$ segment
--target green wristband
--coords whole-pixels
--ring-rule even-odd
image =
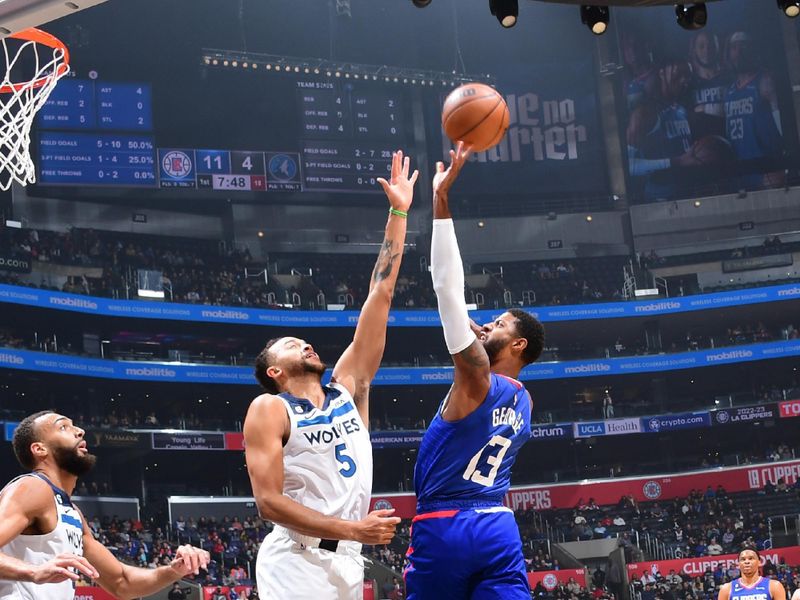
[[[391,207],[389,213],[395,215],[399,216],[403,218],[407,218],[408,217],[408,213]]]

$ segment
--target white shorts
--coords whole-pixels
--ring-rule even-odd
[[[333,552],[316,548],[320,540],[306,537],[280,526],[275,526],[274,530],[264,539],[258,553],[256,564],[256,575],[259,597],[264,599],[291,600],[363,600],[364,561],[360,554],[362,544],[350,541],[340,541],[337,551]]]

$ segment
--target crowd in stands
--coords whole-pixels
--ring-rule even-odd
[[[157,280],[164,282],[165,300],[169,301],[229,306],[274,307],[297,303],[301,308],[320,307],[320,291],[328,304],[343,303],[358,308],[366,298],[374,255],[275,255],[269,263],[257,264],[247,249],[231,248],[213,241],[108,232],[75,228],[65,232],[3,228],[0,232],[0,250],[10,256],[31,258],[34,265],[33,276],[0,273],[0,281],[81,294],[136,299],[138,270],[154,272]],[[623,283],[623,266],[629,262],[627,256],[477,265],[472,269],[475,274],[488,274],[480,287],[467,287],[468,300],[490,307],[513,305],[552,305],[621,300]],[[414,252],[408,252],[397,283],[395,306],[406,308],[434,308],[436,304],[426,266]],[[790,251],[798,244],[784,244],[777,235],[766,239],[763,245],[706,254],[708,260],[760,256]],[[635,255],[635,262],[644,269],[704,259],[704,254],[664,258],[653,252]],[[53,263],[74,266],[76,274],[55,278],[37,268],[37,264]],[[284,284],[264,275],[265,271],[274,274],[295,272],[298,276]]]

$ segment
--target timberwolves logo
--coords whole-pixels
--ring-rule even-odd
[[[554,574],[550,573],[545,575],[542,581],[544,587],[549,591],[555,589],[558,583],[557,577]]]
[[[660,430],[660,420],[657,418],[653,418],[648,423],[649,427],[652,432],[659,432]]]
[[[188,176],[192,170],[192,161],[188,155],[181,151],[173,150],[164,155],[162,162],[162,167],[165,173],[169,176],[178,179]]]
[[[661,486],[657,481],[651,480],[644,484],[643,489],[643,493],[645,497],[651,500],[657,499],[661,496],[662,490]]]
[[[270,159],[268,167],[270,176],[279,181],[290,181],[294,179],[297,173],[297,165],[294,159],[285,154],[277,154]]]
[[[388,500],[383,499],[376,501],[374,505],[373,510],[389,510],[393,508],[392,504]]]
[[[718,423],[724,424],[728,422],[730,418],[729,412],[725,411],[718,411],[715,416],[716,419]]]

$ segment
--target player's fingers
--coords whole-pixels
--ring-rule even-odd
[[[388,194],[390,190],[390,185],[388,181],[383,178],[377,178],[377,182],[381,185],[384,191]]]
[[[99,577],[99,573],[88,560],[84,557],[79,556],[75,556],[73,560],[76,564],[72,565],[88,576],[93,579]]]
[[[412,186],[415,184],[419,175],[419,171],[417,170],[415,170],[412,175],[410,179],[410,182]]]
[[[393,153],[392,165],[392,169],[391,173],[392,181],[395,181],[399,175],[401,171],[401,166],[402,162],[401,153],[398,151]]]
[[[409,157],[405,157],[403,161],[402,175],[404,178],[408,178],[408,176],[410,168],[410,159]]]
[[[371,513],[378,517],[390,517],[393,513],[394,515],[395,509],[393,508],[391,509],[381,509],[375,510]]]
[[[191,571],[196,574],[199,572],[199,562],[198,557],[196,553],[193,548],[187,547],[186,549],[186,553]]]
[[[69,579],[75,581],[79,580],[81,578],[77,574],[65,568],[61,567],[56,567],[56,574],[62,577],[59,581],[64,581],[65,579]]]

